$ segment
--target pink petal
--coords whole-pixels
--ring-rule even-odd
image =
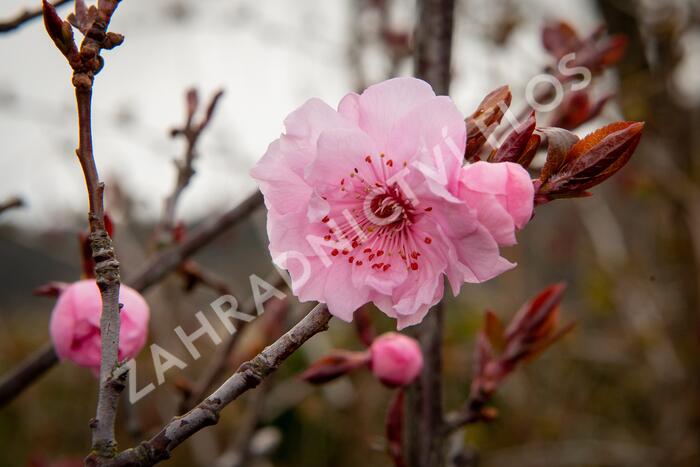
[[[389,158],[393,159],[395,164],[400,168],[405,163],[410,164],[410,170],[420,170],[431,183],[448,187],[449,191],[455,189],[460,167],[462,166],[466,141],[466,129],[462,115],[449,97],[442,96],[429,99],[418,104],[405,114],[392,130],[384,150]]]
[[[299,174],[295,173],[291,168],[280,148],[280,141],[276,140],[269,146],[267,151],[262,158],[250,172],[252,176],[256,179],[265,198],[268,209],[273,210],[281,214],[286,214],[298,211],[307,203],[311,195],[312,190]]]
[[[418,105],[436,96],[429,84],[419,79],[402,77],[387,80],[369,87],[359,96],[357,104],[357,114],[359,126],[370,135],[381,151],[384,147],[393,128],[401,119],[406,114]],[[350,107],[351,98],[347,97],[348,102],[343,102],[341,108],[346,114],[351,114]]]
[[[368,155],[376,154],[376,148],[367,134],[358,129],[345,129],[337,128],[327,130],[321,133],[317,143],[318,156],[308,168],[306,179],[308,183],[314,186],[317,192],[321,194],[330,192],[336,195],[340,194],[339,188],[341,180],[345,178],[349,179],[357,168],[359,175],[371,180],[373,176],[363,159]]]
[[[534,189],[528,173],[522,166],[512,163],[491,163],[480,161],[462,168],[460,179],[463,188],[459,195],[471,206],[479,204],[486,208],[489,204],[478,202],[477,198],[482,195],[493,195],[513,219],[514,226],[521,229],[531,218],[533,207]]]

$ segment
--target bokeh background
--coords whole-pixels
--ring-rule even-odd
[[[446,407],[456,409],[468,394],[473,341],[487,307],[506,320],[532,295],[551,282],[568,282],[562,317],[579,323],[574,333],[508,380],[493,402],[501,414],[493,423],[467,428],[465,439],[479,465],[488,467],[699,466],[700,462],[700,323],[700,3],[690,0],[458,0],[455,22],[452,98],[467,116],[485,93],[502,84],[511,85],[515,110],[524,107],[525,84],[552,61],[541,45],[541,29],[547,20],[567,20],[584,36],[601,23],[630,40],[622,62],[597,80],[596,94],[616,93],[597,119],[576,130],[581,135],[612,120],[645,120],[648,126],[631,164],[587,199],[558,201],[542,207],[507,256],[520,267],[486,284],[464,287],[460,297],[447,299],[445,361]],[[280,133],[284,116],[312,96],[334,105],[346,93],[391,76],[411,74],[410,37],[416,12],[413,0],[253,1],[123,0],[111,28],[127,36],[124,45],[105,54],[106,66],[97,79],[93,101],[97,164],[108,185],[107,208],[115,222],[117,250],[127,282],[154,251],[153,229],[176,177],[173,162],[183,151],[182,141],[170,139],[169,130],[184,121],[184,90],[195,85],[203,98],[221,87],[226,92],[200,144],[195,177],[179,203],[178,217],[194,226],[237,204],[256,189],[247,171]],[[78,233],[85,228],[86,199],[81,172],[74,155],[77,132],[69,69],[37,20],[0,36],[0,200],[19,195],[26,205],[0,215],[0,373],[10,369],[46,341],[53,299],[33,296],[32,289],[53,280],[71,282],[81,276]],[[254,448],[267,454],[246,466],[388,466],[382,424],[391,393],[362,371],[319,389],[298,381],[296,374],[331,348],[361,349],[354,327],[335,321],[329,333],[315,337],[263,387],[225,409],[219,427],[201,432],[176,450],[169,466],[233,466],[237,440],[252,415],[258,420]],[[89,419],[93,416],[97,384],[90,372],[64,362],[0,411],[0,466],[78,464],[89,448]],[[220,294],[203,286],[187,292],[181,275],[173,274],[146,293],[153,315],[150,339],[189,362],[186,371],[170,370],[166,383],[134,406],[121,405],[119,445],[130,446],[172,417],[182,396],[181,388],[202,373],[217,349],[208,342],[198,343],[204,357],[192,364],[172,330],[178,325],[195,330],[194,312],[204,310]],[[249,295],[248,274],[271,275],[262,209],[197,254],[196,261],[224,281],[242,303]],[[308,305],[292,304],[286,314],[264,318],[248,329],[229,362],[231,370],[296,321]],[[0,21],[37,1],[0,0]],[[154,379],[148,351],[139,358],[139,386]],[[390,329],[393,323],[372,312],[377,327]]]

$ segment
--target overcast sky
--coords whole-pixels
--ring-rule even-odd
[[[169,139],[168,129],[183,120],[183,91],[195,84],[205,97],[220,86],[227,91],[210,129],[203,137],[195,181],[182,198],[179,213],[188,220],[197,220],[211,212],[231,206],[256,188],[247,172],[281,131],[284,117],[310,97],[320,97],[333,106],[354,86],[347,59],[351,0],[264,0],[202,0],[197,2],[177,0],[123,0],[110,28],[127,36],[124,45],[105,53],[106,66],[97,78],[94,93],[94,135],[97,164],[102,178],[108,182],[116,178],[137,202],[137,214],[144,220],[159,215],[162,200],[172,188],[174,173],[172,159],[181,153],[183,143]],[[87,210],[82,174],[74,154],[77,126],[68,64],[44,33],[41,21],[35,21],[20,30],[0,37],[0,200],[15,194],[23,197],[30,206],[5,214],[0,222],[10,222],[32,228],[73,228],[78,214]],[[478,27],[460,17],[487,10],[490,0],[461,1],[455,42],[453,99],[466,115],[485,93],[500,84],[511,84],[517,93],[546,60],[538,40],[543,18],[567,18],[588,32],[596,23],[596,14],[585,0],[530,0],[520,13],[524,20],[506,47],[497,48],[482,39]],[[11,16],[24,6],[36,5],[39,1],[0,0],[0,17]],[[395,15],[396,26],[410,26],[413,1],[405,0],[406,8]],[[380,80],[384,65],[379,57],[370,71]],[[412,72],[407,65],[404,74]]]

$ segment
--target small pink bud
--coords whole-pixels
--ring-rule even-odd
[[[91,279],[76,282],[67,287],[60,295],[53,310],[50,325],[50,333],[56,353],[60,358],[72,361],[77,365],[91,369],[95,374],[99,371],[101,354],[100,321],[102,302],[99,289],[95,281]],[[120,313],[121,323],[118,359],[122,360],[135,357],[143,347],[147,338],[149,315],[149,307],[143,297],[135,290],[125,285],[120,285],[120,302],[123,306]]]
[[[375,339],[370,348],[371,356],[370,366],[373,373],[382,383],[390,387],[403,386],[411,383],[421,371],[423,366],[423,358],[420,347],[416,340],[400,333],[391,332],[382,335]]]

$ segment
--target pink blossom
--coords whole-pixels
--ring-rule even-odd
[[[99,371],[101,354],[100,321],[102,302],[98,286],[94,280],[82,280],[72,284],[61,293],[53,309],[50,325],[50,333],[57,355],[62,359],[70,360],[80,366],[90,368],[96,375]],[[118,356],[120,360],[134,358],[143,347],[147,339],[149,315],[149,307],[143,297],[135,290],[125,285],[120,285],[120,302],[123,306],[120,313],[121,322],[119,350]]]
[[[411,383],[421,371],[423,366],[423,358],[420,347],[416,340],[399,333],[391,332],[382,335],[375,339],[370,348],[371,357],[370,366],[373,373],[381,382],[389,386],[402,386]]]
[[[449,97],[436,95],[426,82],[411,78],[395,78],[370,87],[360,95],[352,93],[343,98],[336,111],[318,99],[309,100],[285,119],[285,131],[268,149],[251,173],[260,185],[268,211],[267,229],[274,262],[290,271],[294,293],[303,301],[315,300],[326,303],[331,313],[349,322],[357,308],[370,301],[388,315],[397,319],[398,329],[418,323],[443,296],[445,275],[456,295],[464,282],[484,282],[516,266],[500,256],[499,246],[515,244],[515,229],[523,227],[531,217],[534,191],[527,171],[515,163],[479,163],[463,166],[466,132],[463,117]]]

